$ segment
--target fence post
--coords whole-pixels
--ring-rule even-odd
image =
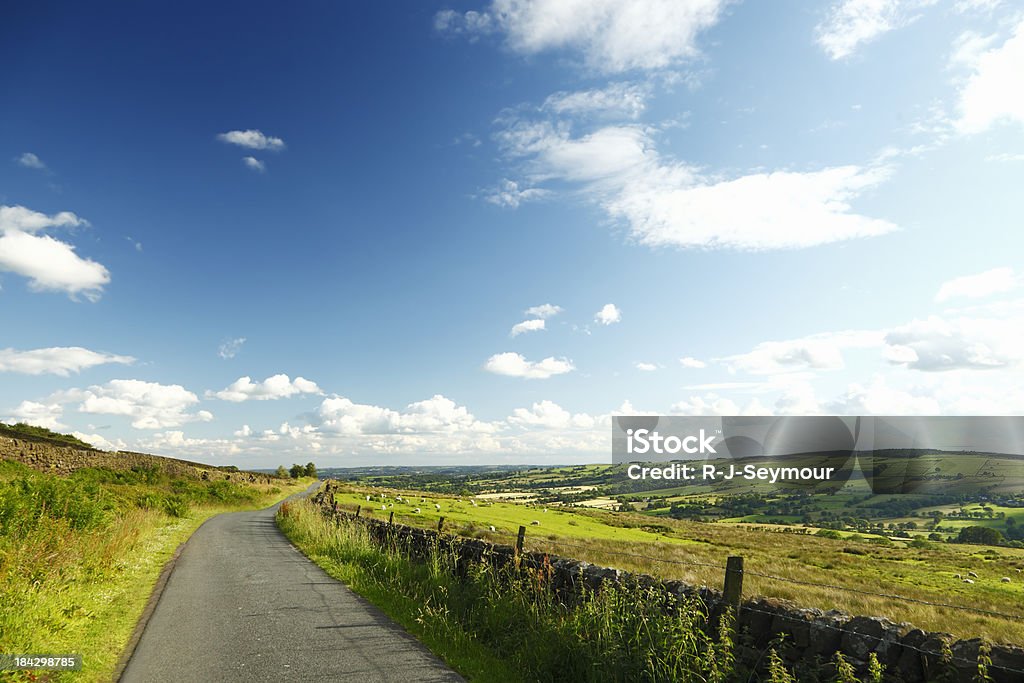
[[[355,513],[355,517],[358,518],[360,517],[361,507],[361,505],[357,505],[356,511]]]
[[[525,535],[526,531],[526,526],[520,526],[518,531],[516,543],[516,553],[517,557],[523,553]]]
[[[438,533],[441,533],[443,529],[443,526],[445,518],[441,516],[438,521],[437,529]]]
[[[394,511],[392,510],[389,515],[388,526],[393,526]]]
[[[727,560],[723,593],[723,597],[725,604],[732,608],[734,617],[738,617],[739,606],[741,601],[742,591],[744,558],[741,556],[729,556]]]

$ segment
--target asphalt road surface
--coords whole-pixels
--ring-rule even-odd
[[[121,679],[124,683],[182,681],[196,682],[267,681],[401,681],[447,682],[464,680],[400,627],[303,556],[275,526],[276,506],[265,510],[223,514],[208,520],[188,541],[178,559]]]

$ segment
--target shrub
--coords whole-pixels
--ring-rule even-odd
[[[164,510],[166,514],[173,517],[182,518],[188,516],[190,511],[190,507],[187,497],[180,495],[170,495],[164,501]]]

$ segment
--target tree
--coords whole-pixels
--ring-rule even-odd
[[[277,468],[275,475],[279,478],[286,478],[290,476],[288,470],[282,465]]]
[[[317,478],[317,468],[313,462],[308,462],[304,469],[305,476],[310,477]]]
[[[976,526],[969,526],[961,529],[957,539],[958,543],[966,543],[986,545],[1000,545],[1005,541],[1002,533],[996,529],[988,527]]]
[[[289,471],[291,477],[296,479],[305,476],[305,468],[301,465],[297,464],[293,464]]]

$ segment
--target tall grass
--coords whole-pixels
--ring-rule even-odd
[[[716,629],[702,603],[688,600],[667,605],[665,593],[638,585],[608,585],[597,591],[586,590],[574,605],[564,605],[549,588],[550,569],[496,568],[487,562],[461,567],[454,552],[434,546],[420,562],[410,559],[409,548],[377,545],[362,525],[349,521],[337,525],[325,519],[310,502],[286,503],[279,512],[279,524],[288,536],[312,558],[357,568],[359,580],[385,594],[400,595],[418,606],[413,619],[419,631],[440,642],[470,638],[521,675],[524,680],[557,681],[729,681],[737,675],[728,623]]]
[[[156,470],[117,471],[101,469],[81,470],[68,478],[39,473],[13,462],[0,461],[0,653],[83,654],[85,673],[54,675],[53,680],[71,679],[108,680],[162,566],[174,548],[206,518],[220,510],[261,505],[283,493],[273,486],[174,480]],[[20,674],[22,680],[34,680],[29,674]]]

